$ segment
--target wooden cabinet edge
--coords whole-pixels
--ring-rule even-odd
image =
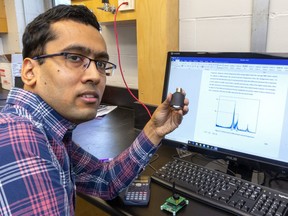
[[[0,33],[8,33],[7,20],[4,18],[0,18]]]

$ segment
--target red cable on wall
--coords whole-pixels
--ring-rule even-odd
[[[121,61],[120,50],[118,38],[117,24],[116,19],[118,12],[119,8],[123,5],[128,5],[128,2],[124,2],[118,6],[114,15],[114,30],[116,43],[118,58],[118,62],[120,71],[122,78],[123,81],[126,87],[126,88],[131,96],[143,106],[146,110],[150,118],[151,118],[151,114],[150,111],[146,105],[142,102],[133,94],[128,85],[126,81],[123,73]]]

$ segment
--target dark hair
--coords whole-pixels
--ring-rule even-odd
[[[31,58],[40,55],[45,54],[45,47],[48,42],[56,39],[56,35],[51,31],[50,25],[58,21],[63,20],[71,20],[88,25],[95,27],[100,32],[100,26],[95,15],[86,7],[82,5],[59,5],[50,9],[36,17],[32,22],[28,24],[26,28],[22,38],[23,48],[22,52],[23,58],[29,57]]]

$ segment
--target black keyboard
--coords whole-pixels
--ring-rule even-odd
[[[155,182],[172,189],[173,182],[175,182],[175,191],[190,198],[198,200],[231,213],[238,215],[284,216],[288,214],[288,194],[283,193],[251,182],[200,166],[180,159],[175,159],[169,162],[153,174],[152,179]]]

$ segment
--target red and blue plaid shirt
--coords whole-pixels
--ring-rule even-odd
[[[142,131],[131,146],[109,163],[103,163],[76,144],[71,141],[71,131],[76,126],[62,117],[38,96],[34,94],[18,88],[14,88],[9,93],[6,105],[2,110],[0,114],[0,215],[74,215],[74,202],[76,189],[80,192],[106,199],[112,199],[135,178],[138,173],[147,165],[151,156],[156,150],[155,146],[148,139]]]

